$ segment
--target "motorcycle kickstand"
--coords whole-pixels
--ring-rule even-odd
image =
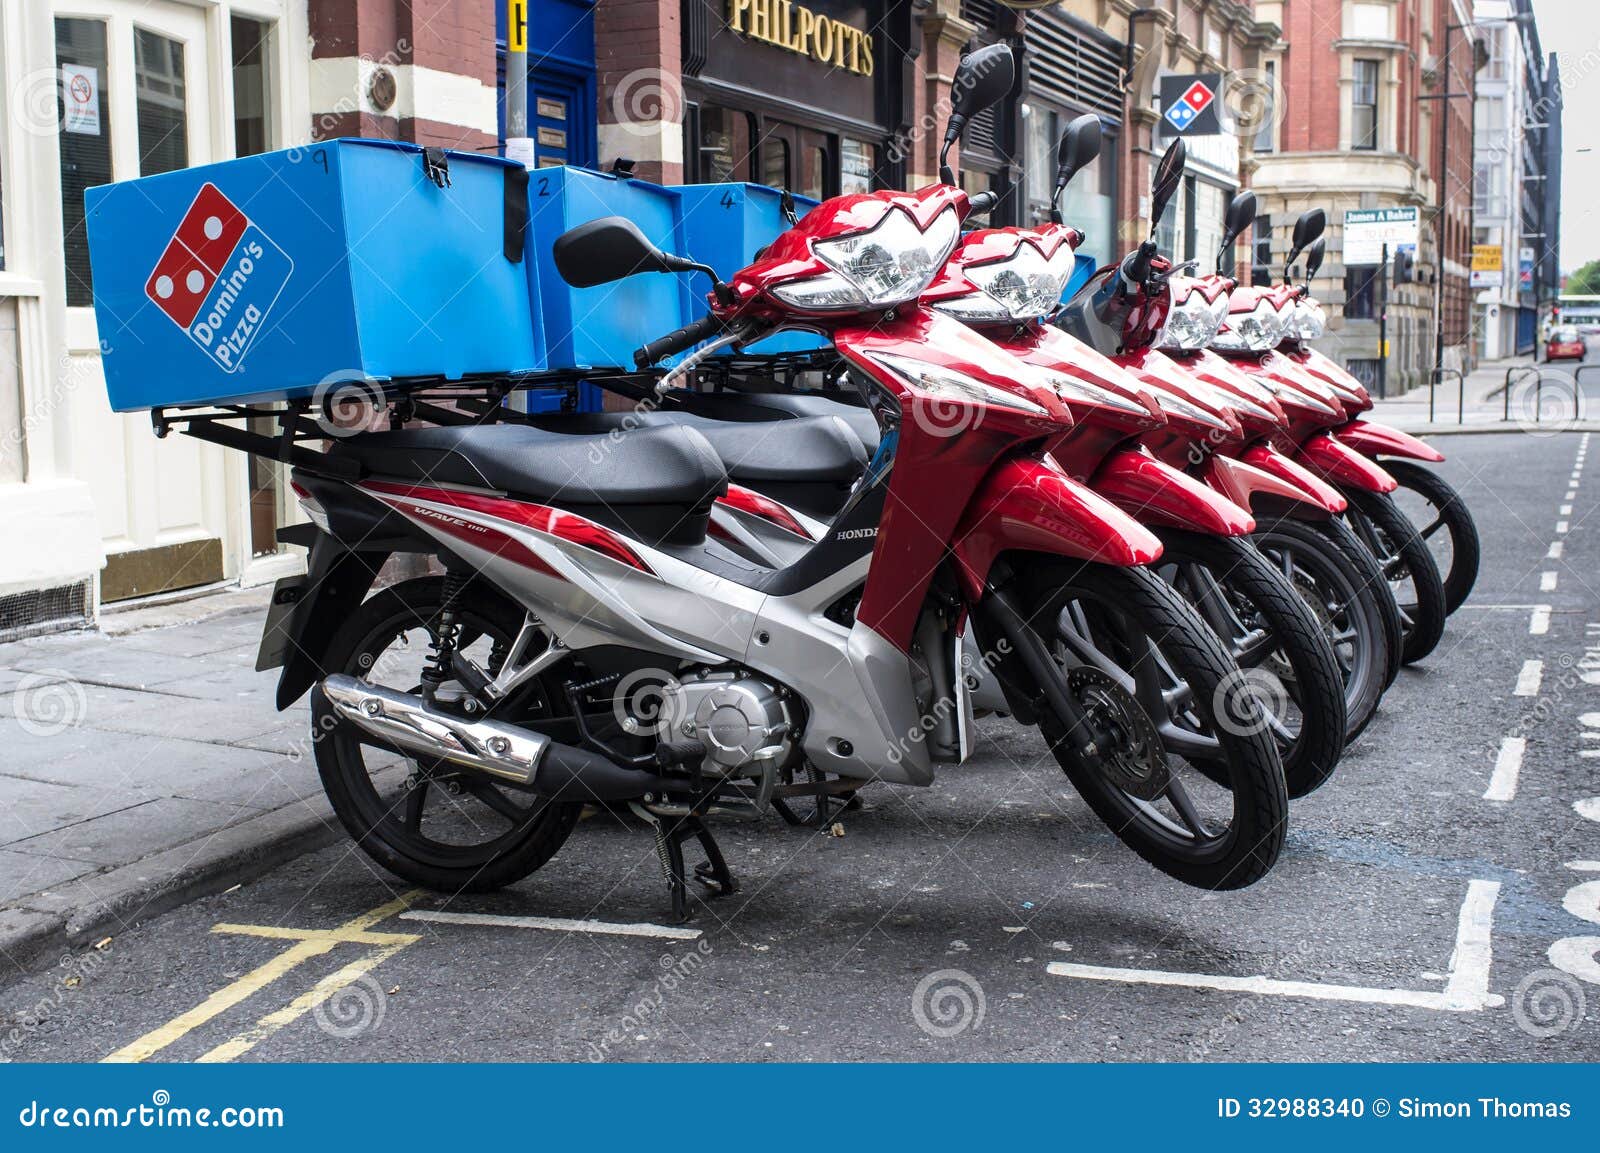
[[[683,924],[691,918],[683,843],[692,837],[698,840],[707,859],[695,866],[692,876],[708,889],[710,898],[727,896],[737,891],[737,884],[712,833],[699,817],[691,815],[676,819],[669,825],[659,817],[635,805],[635,812],[650,822],[654,834],[657,854],[668,886],[671,905],[671,924]]]

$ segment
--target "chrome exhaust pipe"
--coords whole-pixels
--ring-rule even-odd
[[[418,696],[338,673],[323,680],[318,688],[335,714],[398,750],[468,768],[558,801],[608,801],[631,800],[674,787],[674,783],[656,775],[620,765],[597,753],[557,742],[532,730],[494,720],[471,720],[439,710]]]
[[[472,721],[441,711],[417,696],[341,674],[328,677],[320,684],[323,692],[336,714],[398,749],[448,761],[524,787],[533,787],[540,765],[552,742],[545,735],[491,720]]]

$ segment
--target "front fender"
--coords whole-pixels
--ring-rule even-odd
[[[1313,472],[1338,485],[1378,493],[1389,493],[1399,487],[1393,477],[1376,463],[1322,431],[1313,435],[1300,445],[1295,458]]]
[[[345,620],[361,605],[390,553],[373,541],[373,551],[352,551],[328,534],[319,531],[311,541],[306,576],[298,578],[292,610],[281,621],[269,616],[267,628],[272,635],[265,636],[263,647],[282,651],[283,661],[275,703],[280,711],[291,706],[330,671],[322,667],[327,648]]]
[[[973,497],[957,529],[952,549],[964,593],[975,602],[982,596],[992,564],[1001,553],[1012,550],[1037,552],[1125,567],[1151,563],[1161,555],[1159,538],[1103,497],[1067,476],[1054,462],[1035,458],[1010,458],[992,470]]]
[[[1340,442],[1369,458],[1388,456],[1437,463],[1446,460],[1444,455],[1416,437],[1387,425],[1358,418],[1333,431],[1332,435]]]
[[[1244,463],[1290,485],[1328,514],[1343,514],[1348,504],[1340,491],[1303,466],[1269,446],[1253,445],[1242,454],[1241,458]]]
[[[1209,486],[1143,452],[1125,449],[1109,454],[1090,480],[1091,488],[1143,524],[1190,530],[1210,535],[1241,536],[1253,532],[1256,524],[1250,513],[1222,489]]]

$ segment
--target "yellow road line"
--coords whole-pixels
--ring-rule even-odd
[[[260,935],[299,939],[289,949],[213,993],[195,1007],[114,1052],[103,1060],[109,1063],[142,1062],[277,980],[310,959],[327,953],[354,934],[363,934],[372,927],[404,910],[422,891],[412,890],[345,923],[333,931],[313,930],[297,933],[264,933]],[[257,929],[265,927],[232,926],[233,929]],[[391,950],[404,946],[390,945]]]
[[[365,975],[373,968],[420,938],[414,937],[405,944],[394,945],[347,964],[284,1007],[265,1016],[251,1029],[227,1041],[197,1058],[197,1063],[215,1063],[232,1061]]]
[[[212,927],[211,932],[216,933],[244,935],[300,941],[318,940],[336,943],[366,944],[383,947],[415,943],[421,937],[414,934],[398,934],[338,929],[324,930],[307,930],[277,926],[270,926],[220,923]]]

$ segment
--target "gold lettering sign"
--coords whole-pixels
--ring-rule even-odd
[[[813,59],[819,63],[869,77],[874,74],[873,35],[788,0],[727,0],[727,24],[731,30],[744,36]]]

